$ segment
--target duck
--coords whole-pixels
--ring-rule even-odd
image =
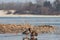
[[[31,34],[31,36],[38,36],[38,33],[36,31],[32,31]]]
[[[22,39],[24,40],[31,40],[27,37],[26,37],[24,38]]]
[[[25,30],[22,34],[24,34],[28,35],[30,33],[29,30]]]
[[[33,36],[29,39],[32,40],[36,40],[38,39],[34,36]]]

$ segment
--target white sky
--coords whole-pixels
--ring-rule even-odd
[[[17,1],[20,2],[26,2],[26,0],[5,0],[0,0],[0,2],[12,2],[10,1],[17,2]],[[35,0],[27,0],[28,1],[33,1],[31,2],[35,3]],[[53,2],[55,0],[49,0],[47,1]]]

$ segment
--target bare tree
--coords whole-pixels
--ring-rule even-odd
[[[45,0],[36,0],[36,3],[39,5],[43,5],[44,1],[47,1]]]

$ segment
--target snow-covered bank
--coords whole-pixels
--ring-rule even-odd
[[[12,15],[0,15],[0,17],[60,17],[60,15],[14,15],[10,14]]]
[[[16,11],[17,10],[0,10],[0,17],[60,17],[60,15],[37,15],[25,14],[20,15],[16,14],[14,15],[13,13]],[[6,13],[9,11],[13,12],[12,13],[12,14],[8,14]]]

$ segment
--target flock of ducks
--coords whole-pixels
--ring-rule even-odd
[[[29,28],[22,33],[28,35],[29,33],[31,38],[30,39],[26,36],[27,37],[22,39],[25,40],[37,40],[37,38],[38,34],[37,29],[41,32],[39,33],[50,33],[48,32],[52,33],[55,32],[55,27],[47,25],[43,25],[45,26],[39,26],[38,28],[34,28],[32,31],[31,28]]]
[[[23,32],[23,34],[27,34],[26,35],[30,34],[30,39],[29,39],[27,35],[24,39],[23,37],[23,40],[36,40],[38,39],[36,38],[38,35],[38,34],[34,29],[32,32],[30,27],[29,29]]]

